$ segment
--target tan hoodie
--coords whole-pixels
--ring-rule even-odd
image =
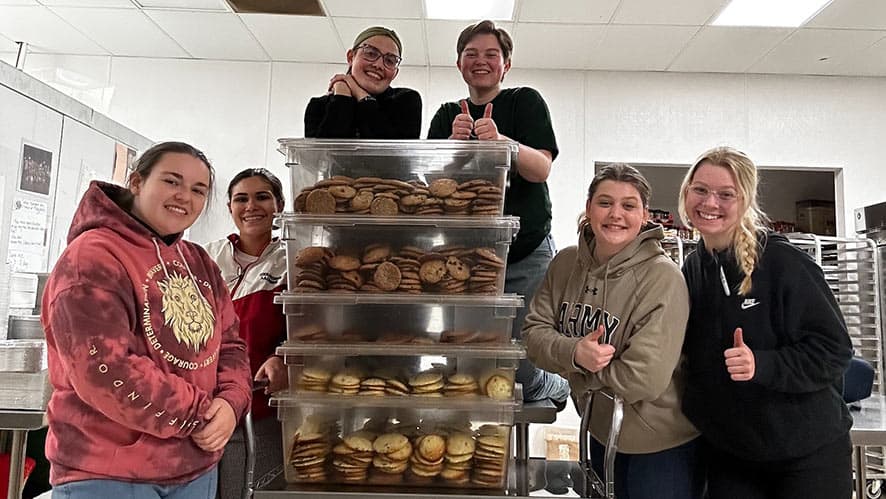
[[[653,453],[678,446],[695,438],[699,433],[681,412],[682,381],[681,352],[689,309],[687,288],[679,267],[664,254],[660,244],[663,234],[661,226],[647,223],[634,241],[603,265],[592,256],[595,242],[589,229],[578,245],[564,249],[551,262],[543,282],[537,290],[524,323],[523,336],[529,359],[539,368],[559,373],[568,379],[578,407],[582,412],[588,393],[598,391],[621,396],[625,403],[623,424],[618,444],[620,452],[631,454]],[[592,373],[574,364],[574,353],[579,340],[594,332],[601,323],[606,326],[602,341],[615,346],[615,354],[610,364],[597,373]],[[600,442],[607,442],[613,402],[609,398],[597,395],[594,399],[590,429],[593,436]]]

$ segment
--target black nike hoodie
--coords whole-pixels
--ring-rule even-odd
[[[785,237],[772,233],[759,236],[761,256],[752,277],[753,290],[747,295],[739,295],[738,290],[743,276],[732,250],[709,253],[701,241],[697,250],[687,257],[683,269],[689,290],[691,307],[684,344],[687,361],[685,394],[683,400],[683,412],[713,446],[741,458],[758,461],[780,460],[804,456],[846,434],[851,426],[851,419],[840,394],[843,374],[852,355],[852,345],[841,313],[821,269],[810,256],[791,245]],[[738,327],[742,327],[744,342],[754,352],[756,370],[752,381],[736,382],[731,380],[725,366],[724,351],[733,346],[733,332]]]

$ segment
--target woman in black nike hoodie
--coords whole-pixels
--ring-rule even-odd
[[[683,269],[689,290],[691,306],[684,346],[687,362],[683,412],[702,433],[708,466],[708,486],[710,499],[848,499],[851,494],[851,419],[840,395],[842,375],[851,358],[852,348],[843,317],[818,265],[806,254],[794,247],[782,236],[768,232],[763,225],[766,219],[756,201],[757,177],[755,164],[743,153],[725,146],[706,151],[685,176],[680,193],[680,213],[683,220],[701,233],[698,250],[688,256]]]

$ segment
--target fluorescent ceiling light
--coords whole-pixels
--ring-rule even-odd
[[[424,0],[428,19],[473,20],[513,20],[514,6],[514,0]]]
[[[833,0],[732,0],[728,6],[724,9],[712,24],[718,26],[746,26],[769,27],[799,27],[828,5]]]

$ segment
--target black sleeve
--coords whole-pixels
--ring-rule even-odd
[[[519,101],[515,107],[516,112],[515,121],[515,130],[519,130],[516,137],[509,137],[520,143],[535,149],[550,151],[553,160],[558,156],[558,148],[548,107],[542,96],[534,89],[527,87],[521,87],[518,96]]]
[[[357,103],[357,126],[361,138],[370,139],[416,139],[420,138],[422,104],[420,95],[412,89],[398,89],[397,93],[390,99],[385,101],[370,100]]]
[[[305,126],[305,138],[353,138],[355,108],[357,103],[352,97],[344,96],[329,95],[311,99],[306,109],[304,118]]]
[[[779,245],[777,259],[770,260],[769,267],[780,277],[772,283],[778,288],[771,295],[781,303],[781,308],[773,319],[773,328],[780,327],[781,331],[775,331],[786,339],[781,347],[771,350],[754,351],[756,372],[753,381],[772,390],[789,393],[806,393],[820,390],[840,380],[852,357],[852,346],[842,314],[819,266],[807,255],[795,248],[784,249],[786,245]]]
[[[452,123],[454,116],[450,117],[447,108],[447,104],[442,104],[432,119],[429,129],[427,139],[448,139],[452,133]]]

